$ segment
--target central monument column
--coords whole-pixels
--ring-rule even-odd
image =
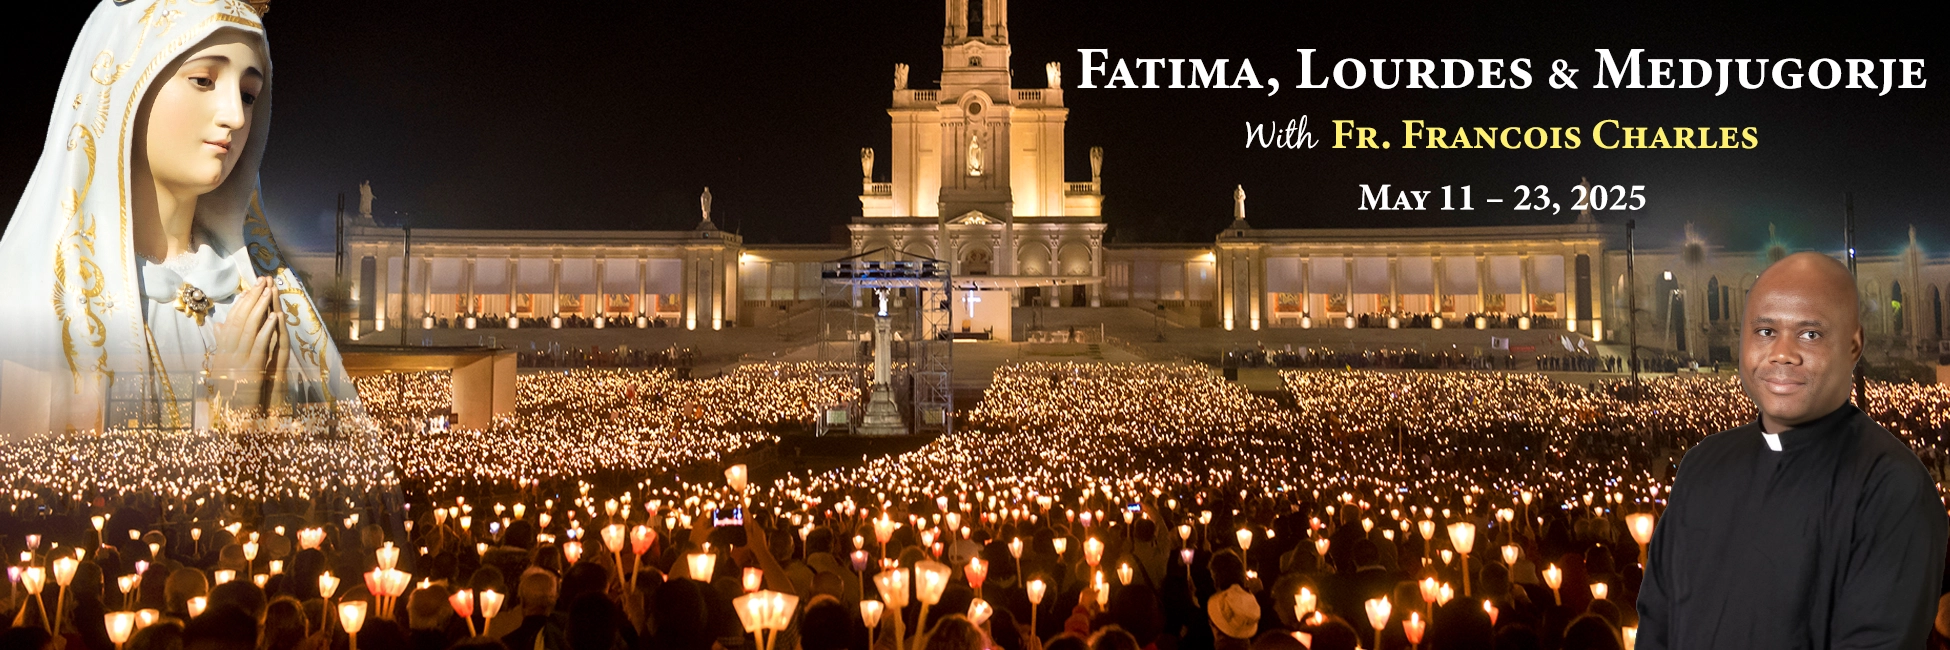
[[[859,434],[870,436],[890,436],[905,435],[907,431],[894,400],[891,382],[891,318],[887,310],[889,289],[878,287],[875,291],[878,307],[874,321],[874,355],[873,378],[870,390],[871,394],[866,411],[862,418]]]

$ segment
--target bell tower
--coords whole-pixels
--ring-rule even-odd
[[[1069,183],[1064,179],[1064,136],[1068,110],[1064,105],[1060,63],[1047,63],[1039,73],[1013,79],[1007,0],[944,0],[939,86],[910,87],[910,65],[895,63],[889,113],[892,138],[885,158],[863,151],[861,214],[852,227],[854,253],[882,248],[924,251],[953,262],[956,274],[1000,276],[1094,276],[1101,261],[1101,186],[1095,173],[1089,182]],[[887,160],[887,181],[874,180],[873,163]],[[1047,288],[1043,295],[1054,296],[1058,289]]]
[[[946,0],[942,61],[941,87],[938,100],[940,186],[938,215],[951,220],[978,210],[992,219],[1013,222],[1014,205],[1011,187],[1011,132],[1013,103],[1006,15],[1007,0]]]

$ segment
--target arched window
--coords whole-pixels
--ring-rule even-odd
[[[1709,278],[1707,289],[1707,297],[1708,317],[1711,322],[1721,321],[1723,313],[1722,298],[1717,276]]]

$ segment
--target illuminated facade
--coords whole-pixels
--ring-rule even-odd
[[[404,232],[360,219],[348,231],[347,273],[359,332],[384,331],[402,318],[445,318],[451,327],[466,313],[549,320],[559,316],[633,327],[638,322],[697,330],[770,326],[818,308],[821,263],[850,255],[889,260],[895,251],[949,261],[957,284],[957,314],[998,327],[997,337],[1020,341],[1008,307],[1132,307],[1174,310],[1206,327],[1239,331],[1309,327],[1348,327],[1351,317],[1442,319],[1444,328],[1474,328],[1476,315],[1502,316],[1504,325],[1538,323],[1608,343],[1625,341],[1630,288],[1636,285],[1640,344],[1727,361],[1746,289],[1765,265],[1790,249],[1778,243],[1752,252],[1727,251],[1690,236],[1684,243],[1639,241],[1636,283],[1626,280],[1626,227],[1581,215],[1563,224],[1379,229],[1255,228],[1246,220],[1244,188],[1234,188],[1234,221],[1208,243],[1105,244],[1100,148],[1090,148],[1091,179],[1065,179],[1067,113],[1058,64],[1044,65],[1040,88],[1012,85],[1006,0],[948,0],[943,28],[940,88],[909,88],[907,65],[895,66],[886,154],[861,150],[860,215],[851,219],[846,242],[751,246],[710,224],[708,205],[697,229],[685,231],[414,230],[410,282],[403,285]],[[1933,350],[1947,331],[1941,293],[1950,287],[1950,260],[1926,256],[1912,235],[1909,246],[1895,255],[1866,255],[1859,261],[1865,326],[1884,345]],[[332,260],[313,255],[300,264],[328,274]]]
[[[402,229],[381,227],[366,219],[355,219],[347,229],[347,269],[355,329],[365,334],[400,328],[402,318],[444,320],[451,328],[470,315],[511,319],[600,318],[605,325],[635,326],[640,318],[647,324],[717,330],[739,318],[738,272],[739,236],[717,230],[707,218],[693,231],[577,231],[413,229],[410,234],[411,257],[406,257],[409,235]],[[530,327],[558,324],[530,322]]]
[[[1091,148],[1092,179],[1073,183],[1064,179],[1068,109],[1064,105],[1059,64],[1045,64],[1041,87],[1013,87],[1006,0],[949,0],[944,18],[939,89],[909,89],[907,64],[896,65],[890,114],[889,182],[874,182],[875,151],[861,150],[861,215],[850,223],[849,254],[869,253],[868,259],[886,259],[891,250],[950,261],[953,274],[991,291],[1007,291],[1012,305],[1027,299],[1050,306],[1101,306],[1099,287],[1104,262],[1101,181],[1102,149]]]

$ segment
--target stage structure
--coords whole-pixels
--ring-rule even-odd
[[[951,282],[947,262],[924,256],[878,249],[823,263],[818,355],[821,360],[858,362],[872,367],[872,378],[855,376],[866,402],[824,405],[818,427],[819,434],[848,432],[865,437],[949,432],[952,427],[952,397]],[[893,259],[869,260],[868,256],[885,256]]]

